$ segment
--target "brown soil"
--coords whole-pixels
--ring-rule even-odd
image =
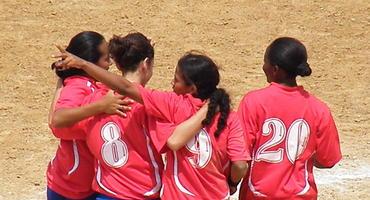
[[[370,6],[368,1],[355,0],[343,1],[272,1],[232,1],[220,0],[213,3],[206,1],[175,1],[154,0],[150,1],[97,0],[2,0],[0,4],[0,95],[0,184],[0,199],[45,199],[45,172],[47,164],[54,154],[58,142],[50,133],[47,124],[47,115],[56,79],[49,67],[53,59],[49,57],[56,49],[53,44],[67,44],[70,38],[77,33],[84,30],[95,30],[105,35],[108,40],[113,34],[124,34],[134,30],[142,32],[156,41],[156,63],[155,74],[149,85],[154,88],[169,89],[177,59],[187,50],[196,49],[205,51],[222,66],[222,85],[230,91],[235,106],[247,91],[262,87],[266,84],[264,75],[261,69],[265,47],[277,36],[291,36],[301,39],[306,45],[309,52],[309,62],[313,69],[313,76],[299,80],[308,90],[326,102],[331,108],[340,132],[343,156],[343,160],[335,169],[318,171],[317,176],[320,199],[370,199],[370,169],[370,70],[369,66],[370,46]]]

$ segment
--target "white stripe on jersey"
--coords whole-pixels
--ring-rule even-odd
[[[178,176],[178,162],[177,158],[176,151],[173,151],[174,157],[174,172],[173,176],[174,176],[175,183],[179,190],[184,193],[192,196],[196,196],[193,194],[184,187],[180,182]]]
[[[98,163],[96,175],[96,179],[98,184],[102,189],[111,194],[115,196],[117,195],[116,193],[110,190],[102,184],[101,179],[101,172],[100,163],[101,162],[97,161]]]
[[[308,174],[307,167],[307,163],[309,159],[307,159],[305,163],[305,182],[306,182],[305,186],[302,191],[297,194],[298,195],[303,195],[308,192],[308,191],[310,187],[308,180]]]
[[[152,164],[154,168],[156,182],[156,186],[151,190],[145,193],[144,196],[150,196],[160,191],[162,183],[161,180],[158,163],[156,162],[153,151],[150,145],[150,139],[147,135],[147,132],[145,128],[143,127],[144,132],[142,133],[145,135],[147,148],[151,161]]]
[[[73,142],[73,147],[74,161],[74,165],[72,169],[68,172],[68,176],[69,175],[76,171],[79,165],[79,155],[76,141],[74,139]]]

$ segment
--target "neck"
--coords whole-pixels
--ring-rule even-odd
[[[296,79],[295,78],[293,79],[289,79],[280,81],[276,81],[276,83],[286,86],[291,87],[296,87],[297,85]]]
[[[126,73],[122,72],[122,76],[124,77],[131,82],[136,83],[138,83],[144,86],[145,86],[145,82],[144,84],[140,77],[138,72],[128,72]]]

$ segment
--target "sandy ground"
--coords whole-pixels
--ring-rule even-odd
[[[352,0],[344,1],[224,1],[167,1],[163,0],[141,1],[99,0],[1,0],[0,5],[0,129],[0,199],[45,199],[45,172],[47,164],[54,154],[58,143],[47,128],[47,114],[56,79],[49,67],[53,60],[49,57],[55,50],[52,44],[67,44],[70,38],[77,33],[84,30],[95,30],[109,38],[114,34],[124,34],[134,30],[140,31],[156,40],[156,63],[155,74],[149,85],[154,88],[169,89],[177,59],[187,50],[196,49],[205,51],[222,66],[222,85],[230,91],[235,106],[247,91],[265,86],[265,78],[261,69],[264,49],[277,36],[292,36],[301,39],[307,46],[309,53],[309,62],[313,69],[313,76],[299,80],[308,90],[326,102],[331,108],[339,129],[343,155],[341,163],[331,170],[315,170],[321,199],[370,199],[370,77],[369,59],[370,53],[370,5],[369,1]]]

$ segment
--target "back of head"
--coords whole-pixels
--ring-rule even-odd
[[[218,137],[226,126],[228,117],[230,112],[230,103],[231,103],[229,95],[225,90],[221,88],[217,88],[220,81],[220,75],[218,69],[218,67],[212,59],[205,55],[201,54],[198,52],[193,51],[184,55],[178,62],[178,67],[182,74],[186,84],[190,85],[193,84],[196,86],[197,92],[196,97],[202,99],[202,100],[209,99],[209,103],[208,110],[206,118],[202,123],[204,125],[208,125],[212,123],[214,118],[217,113],[217,109],[219,109],[220,115],[217,124],[217,129],[214,136]]]
[[[110,39],[109,44],[109,51],[118,68],[122,71],[127,72],[136,72],[139,63],[147,58],[151,60],[154,58],[154,49],[149,39],[141,33],[135,32],[136,33],[131,33],[123,37],[114,35],[112,39]]]
[[[197,89],[197,97],[203,100],[209,98],[215,90],[216,90],[220,80],[220,74],[219,76],[218,66],[214,63],[212,59],[205,55],[200,54],[199,52],[192,51],[185,54],[178,62],[178,66],[180,70],[184,77],[185,82],[189,85],[194,84]]]
[[[100,34],[96,32],[90,31],[83,31],[74,36],[70,41],[66,49],[66,51],[75,55],[85,60],[93,63],[97,63],[102,55],[99,49],[100,46],[104,40],[104,37]],[[71,68],[71,69],[64,70],[60,70],[56,69],[56,73],[60,78],[64,79],[68,77],[76,75],[80,75],[84,76],[87,74],[83,71],[84,70]],[[52,64],[52,69],[56,68],[55,67],[55,63]]]
[[[305,46],[298,40],[293,38],[287,37],[282,37],[273,41],[268,47],[267,56],[269,63],[273,66],[275,65],[287,72],[290,77],[295,77],[298,75],[303,76],[309,76],[312,71],[307,62],[307,52]]]

